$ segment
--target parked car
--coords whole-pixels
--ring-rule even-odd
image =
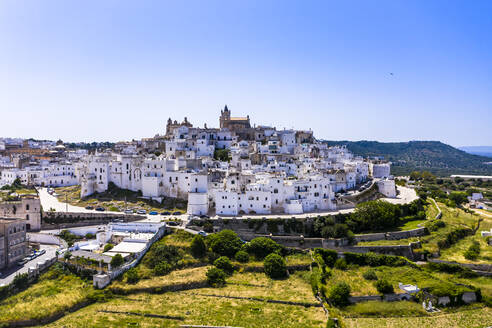
[[[17,263],[19,266],[23,266],[25,264],[32,259],[25,257],[27,258],[24,258],[20,260],[17,261]]]
[[[40,256],[46,253],[46,250],[42,249],[44,250],[41,250],[35,254],[37,254],[37,256]]]
[[[201,219],[205,218],[209,218],[209,216],[207,215],[200,215],[200,218],[203,218]]]
[[[137,211],[137,214],[146,214],[147,213],[146,210],[141,209]]]
[[[158,212],[156,211],[151,211],[150,210],[149,215],[158,215]]]
[[[201,230],[198,232],[198,234],[203,236],[207,236],[207,233],[205,231]]]
[[[178,222],[174,221],[169,221],[168,220],[167,225],[172,226],[177,226],[180,224]]]
[[[182,213],[178,211],[176,211],[171,214],[175,215],[181,215]]]
[[[103,207],[96,207],[95,210],[98,211],[105,211],[105,208]]]
[[[135,212],[131,209],[127,209],[123,212],[126,214],[132,214]]]
[[[164,215],[171,215],[171,212],[167,211],[163,211],[165,212],[162,212],[159,214]]]
[[[92,206],[86,206],[85,209],[89,210],[93,210],[95,208]]]

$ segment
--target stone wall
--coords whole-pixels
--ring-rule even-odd
[[[336,249],[343,252],[365,253],[372,252],[380,254],[402,256],[414,261],[415,255],[414,257],[413,249],[421,247],[420,242],[412,243],[408,245],[395,245],[373,246],[346,246]]]
[[[388,232],[357,235],[355,237],[355,241],[360,242],[368,241],[389,240],[394,240],[405,239],[413,237],[423,236],[429,233],[426,228],[417,228],[417,229],[402,231]]]
[[[147,216],[137,215],[129,215],[121,214],[89,212],[90,213],[68,212],[42,212],[42,223],[41,228],[42,230],[57,229],[93,225],[106,224],[114,220],[121,220],[125,222],[131,222],[145,219]]]

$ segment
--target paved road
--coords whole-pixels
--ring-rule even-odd
[[[7,285],[11,283],[16,275],[19,274],[28,272],[28,267],[36,267],[37,262],[41,262],[41,261],[50,259],[56,257],[56,251],[59,246],[51,245],[41,245],[39,249],[45,249],[46,253],[28,262],[22,266],[16,265],[8,269],[2,269],[0,277],[0,286],[3,284]]]
[[[397,191],[398,189],[399,193],[396,198],[385,198],[381,199],[384,200],[394,204],[402,204],[409,203],[419,198],[414,189],[412,188],[405,187],[401,186],[397,186]]]

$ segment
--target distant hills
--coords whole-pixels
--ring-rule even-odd
[[[468,153],[477,155],[484,156],[492,158],[492,146],[468,146],[466,147],[458,147],[458,149],[462,150]]]
[[[381,157],[392,162],[392,173],[395,175],[407,175],[411,172],[417,170],[419,171],[426,170],[440,176],[448,176],[452,174],[469,174],[492,175],[492,159],[489,157],[470,154],[464,151],[438,141],[421,141],[399,142],[386,143],[374,141],[323,141],[331,146],[336,145],[346,145],[349,150],[355,154],[365,157]]]

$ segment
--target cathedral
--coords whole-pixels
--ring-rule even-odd
[[[220,128],[226,128],[230,131],[235,131],[247,129],[251,128],[249,115],[246,117],[231,117],[231,112],[226,105],[224,109],[225,110],[221,110],[221,115],[219,120],[220,122]]]

